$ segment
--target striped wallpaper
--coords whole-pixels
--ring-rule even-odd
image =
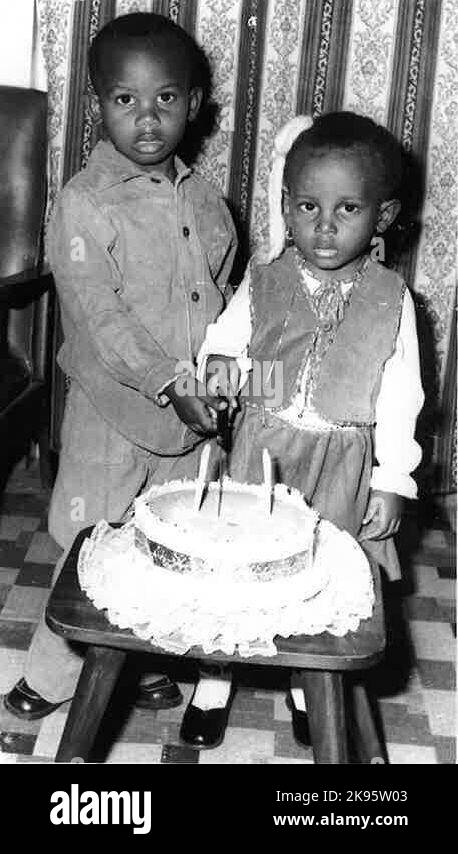
[[[456,486],[454,426],[454,411],[438,419],[438,400],[450,402],[456,378],[456,362],[448,356],[455,334],[455,269],[457,236],[456,101],[456,39],[458,34],[454,0],[75,0],[38,0],[41,32],[49,80],[50,110],[51,205],[57,189],[85,164],[95,139],[87,93],[87,50],[91,37],[108,19],[133,11],[153,11],[168,15],[194,35],[208,52],[214,72],[215,96],[220,108],[217,131],[207,143],[196,168],[225,193],[237,215],[244,250],[255,247],[266,237],[266,195],[272,139],[279,126],[297,112],[317,114],[334,109],[352,109],[386,124],[416,157],[426,176],[420,237],[399,262],[417,299],[420,333],[426,354],[423,359],[424,379],[429,396],[421,427],[435,462],[428,468],[428,451],[425,471],[434,472],[434,488],[447,492]],[[55,396],[55,434],[60,420],[62,400]]]

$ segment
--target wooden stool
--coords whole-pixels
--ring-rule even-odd
[[[192,648],[185,657],[215,663],[289,667],[301,672],[298,676],[305,693],[314,761],[320,764],[349,764],[348,735],[351,730],[359,761],[363,763],[383,763],[385,754],[378,737],[364,684],[352,684],[352,690],[344,694],[344,676],[346,672],[364,670],[376,664],[382,657],[385,645],[384,619],[378,568],[373,567],[376,599],[372,618],[361,622],[357,632],[337,637],[326,632],[316,636],[298,636],[276,639],[278,654],[274,657],[255,656],[248,659],[221,653],[206,654],[199,648]],[[121,630],[110,624],[102,611],[96,609],[80,588],[77,575],[77,559],[83,540],[92,533],[89,527],[77,536],[49,600],[46,611],[46,620],[51,629],[68,640],[87,644],[86,658],[56,757],[56,762],[68,762],[76,758],[87,760],[109,700],[128,652],[152,653],[170,658],[171,654],[137,637],[129,630]]]

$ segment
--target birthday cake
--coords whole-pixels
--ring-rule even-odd
[[[260,486],[237,483],[226,477],[222,483],[209,483],[206,488],[199,509],[195,509],[195,482],[175,481],[162,486],[155,486],[135,501],[135,524],[139,545],[142,536],[146,538],[154,561],[175,571],[214,575],[221,580],[225,578],[237,583],[255,584],[264,581],[273,581],[312,568],[314,539],[319,518],[317,513],[308,506],[300,493],[280,485],[275,488],[275,500]]]
[[[105,609],[109,620],[168,651],[182,653],[198,645],[207,653],[219,650],[231,654],[237,651],[242,655],[275,655],[274,637],[317,633],[327,630],[340,635],[357,628],[360,620],[371,615],[373,599],[372,580],[366,558],[354,539],[317,515],[298,491],[277,484],[270,497],[263,486],[239,484],[226,477],[222,484],[208,483],[197,508],[195,481],[176,481],[153,487],[136,500],[133,520],[114,530],[105,521],[98,524],[81,549],[78,568],[80,584],[97,607]]]

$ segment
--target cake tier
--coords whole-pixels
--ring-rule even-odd
[[[148,541],[150,552],[156,564],[180,572],[194,571],[219,575],[236,574],[240,580],[261,581],[294,574],[309,565],[313,558],[314,536],[319,514],[309,508],[300,492],[276,486],[269,513],[266,493],[263,487],[237,483],[225,477],[221,494],[219,483],[209,483],[198,511],[194,510],[195,481],[178,481],[152,488],[135,502],[135,522],[138,546],[143,548],[142,536]]]

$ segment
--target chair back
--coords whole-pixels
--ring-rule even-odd
[[[47,189],[47,93],[37,90],[6,86],[0,86],[0,361],[1,368],[0,389],[0,409],[4,408],[31,379],[44,379],[47,344],[49,293],[41,296],[38,288],[28,296],[31,282],[39,275],[42,258],[42,241]],[[27,304],[21,305],[22,296]]]
[[[41,239],[46,197],[46,123],[47,93],[36,90],[5,86],[0,86],[0,217],[2,225],[0,231],[0,278],[38,269],[41,252]]]

